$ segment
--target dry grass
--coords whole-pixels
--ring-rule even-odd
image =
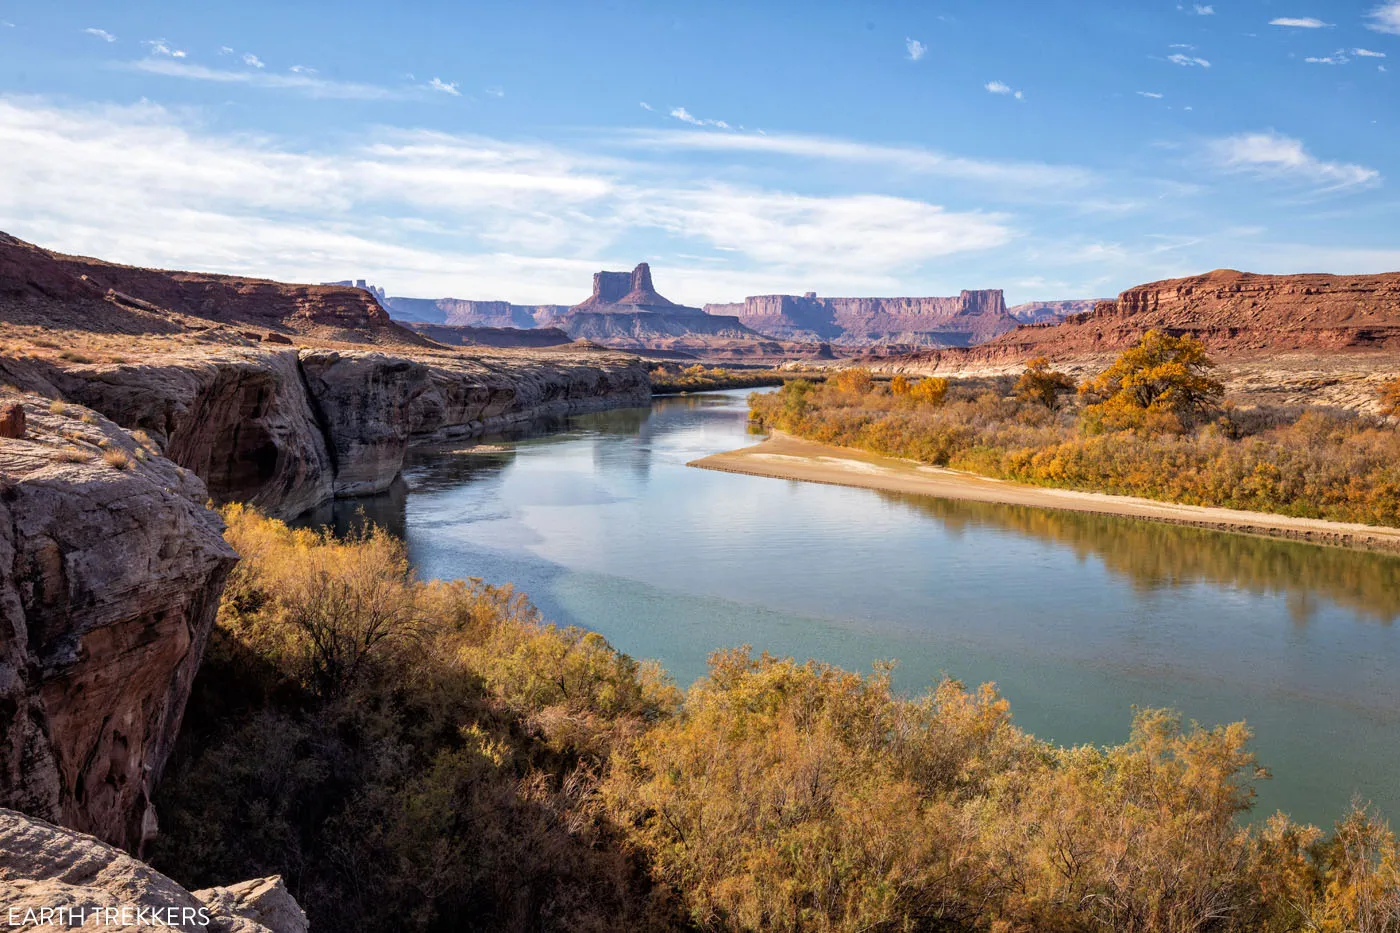
[[[76,447],[70,445],[62,448],[54,454],[54,460],[58,462],[71,463],[88,462],[93,459],[93,455]]]
[[[131,468],[133,464],[132,458],[126,451],[115,448],[106,450],[102,457],[103,462],[112,467],[119,470],[126,470]]]

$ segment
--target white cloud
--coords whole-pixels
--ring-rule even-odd
[[[918,40],[906,37],[905,41],[908,58],[912,61],[919,61],[927,54],[927,46]]]
[[[1216,140],[1209,144],[1209,152],[1216,165],[1223,170],[1245,172],[1263,177],[1289,179],[1329,191],[1372,184],[1380,180],[1380,173],[1368,167],[1355,164],[1324,161],[1307,152],[1302,141],[1270,131],[1244,134]]]
[[[649,112],[654,112],[654,108],[648,103],[643,101],[638,104],[641,108]]]
[[[182,59],[188,57],[185,51],[172,48],[164,39],[158,39],[156,40],[147,40],[143,43],[147,46],[149,54],[153,56],[163,56],[178,59]]]
[[[1017,100],[1024,101],[1024,95],[1023,91],[1013,89],[1008,85],[1001,81],[993,80],[984,85],[985,90],[994,94],[1012,96]]]
[[[446,93],[452,96],[461,96],[459,85],[454,82],[445,82],[435,76],[427,83],[426,87],[441,92]]]
[[[1165,96],[1161,93],[1155,92],[1137,91],[1136,93],[1140,96],[1153,99],[1161,99]]]
[[[290,66],[289,71],[296,74],[303,75],[314,75],[318,74],[318,70],[312,67],[297,64]]]
[[[1371,50],[1363,48],[1355,48],[1352,53],[1359,57],[1364,57],[1383,58],[1387,57],[1386,53]]]
[[[314,98],[333,99],[384,100],[402,98],[408,95],[403,91],[371,85],[327,80],[304,73],[282,75],[258,71],[213,69],[192,63],[154,58],[148,58],[129,63],[127,67],[147,73],[176,78],[217,83],[242,84],[250,86],[299,92]]]
[[[118,40],[116,36],[103,29],[90,27],[83,30],[85,34],[91,35],[101,39],[106,42],[112,43]],[[8,23],[5,25],[14,25]]]
[[[1345,49],[1337,51],[1326,57],[1308,57],[1303,60],[1308,63],[1332,65],[1344,65],[1350,62],[1350,58]]]
[[[1006,216],[979,210],[952,210],[914,198],[864,194],[824,197],[773,188],[711,182],[666,158],[643,164],[488,138],[380,128],[347,147],[298,149],[278,138],[217,135],[203,128],[189,115],[150,104],[77,108],[0,96],[0,217],[24,218],[8,231],[54,248],[138,264],[262,275],[296,282],[370,276],[401,294],[506,297],[519,301],[575,301],[584,295],[592,271],[636,260],[635,246],[665,232],[679,254],[709,253],[708,269],[676,269],[673,298],[699,303],[729,289],[752,294],[776,287],[877,291],[895,287],[910,271],[935,261],[1003,247],[1020,235]]]
[[[486,88],[485,93],[489,96],[497,98],[502,98],[505,96],[505,92],[503,88],[499,86],[494,85]]]
[[[723,120],[711,119],[701,119],[694,116],[684,107],[675,107],[670,112],[670,116],[685,123],[697,126],[711,126],[722,129],[730,129],[730,125]]]
[[[1208,69],[1211,67],[1211,63],[1203,58],[1191,56],[1179,53],[1175,53],[1167,57],[1167,61],[1180,66],[1187,67],[1200,67]]]
[[[1215,11],[1212,5],[1195,4],[1194,9],[1194,14],[1204,16],[1215,15]]]
[[[1321,20],[1309,17],[1303,18],[1282,17],[1273,19],[1269,23],[1270,25],[1287,27],[1315,29],[1329,27],[1332,25]]]
[[[265,69],[265,64],[254,53],[246,53],[242,56],[242,60],[245,65],[259,69]]]
[[[219,52],[220,55],[229,55],[234,54],[235,50],[231,47],[227,46],[221,46]]]
[[[1368,14],[1368,18],[1373,21],[1367,24],[1367,28],[1379,32],[1400,35],[1400,0],[1387,0]]]
[[[1195,46],[1188,43],[1176,43],[1170,45],[1169,48],[1175,49],[1194,50]]]
[[[859,165],[876,165],[908,172],[982,183],[997,190],[1083,189],[1095,179],[1091,173],[1079,167],[1050,165],[1043,163],[968,159],[922,148],[881,145],[833,138],[795,134],[717,134],[678,130],[627,134],[619,141],[633,146],[777,155]]]
[[[5,20],[0,20],[0,28],[16,28],[16,24],[12,22]]]

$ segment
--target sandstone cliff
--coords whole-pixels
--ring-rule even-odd
[[[406,327],[440,344],[447,346],[480,346],[504,348],[529,347],[554,347],[568,345],[573,339],[560,328],[550,327],[477,326],[405,322]]]
[[[25,438],[0,441],[0,803],[90,833],[125,847],[137,848],[155,829],[149,798],[174,741],[204,643],[212,627],[225,576],[237,558],[222,538],[219,517],[205,509],[206,488],[194,474],[159,456],[111,422],[74,406],[51,405],[48,398],[24,395],[28,426]]]
[[[192,892],[125,853],[95,838],[0,808],[0,917],[15,918],[22,929],[97,928],[121,928],[140,931],[176,930],[205,933],[307,933],[307,919],[278,876]],[[29,916],[50,922],[27,925]]]
[[[853,298],[783,295],[753,296],[738,304],[707,304],[704,310],[711,315],[735,315],[743,325],[761,333],[785,339],[827,341],[853,346],[892,345],[921,346],[966,346],[982,342],[1014,328],[1017,321],[1008,313],[1001,290],[964,291],[956,297],[892,298]]]
[[[978,354],[993,358],[1030,354],[1056,356],[1115,351],[1132,344],[1146,331],[1154,328],[1197,337],[1218,354],[1237,355],[1290,351],[1349,352],[1400,348],[1400,273],[1354,276],[1314,275],[1258,275],[1226,269],[1201,275],[1146,284],[1124,291],[1116,300],[1098,302],[1092,311],[1070,316],[1057,326],[1023,327],[980,348]]]
[[[1103,299],[1071,299],[1073,300],[1034,301],[1010,307],[1007,312],[1021,324],[1036,324],[1057,323],[1072,315],[1091,311]]]

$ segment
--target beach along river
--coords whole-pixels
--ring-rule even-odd
[[[919,692],[946,674],[970,684],[996,681],[1021,728],[1063,744],[1122,742],[1136,706],[1169,706],[1206,725],[1246,719],[1256,733],[1255,751],[1274,777],[1259,784],[1258,818],[1279,809],[1328,827],[1356,794],[1396,820],[1400,813],[1400,558],[1111,517],[884,493],[686,468],[687,461],[759,441],[746,431],[746,391],[659,399],[650,408],[605,412],[534,427],[532,435],[488,440],[500,448],[489,453],[413,452],[400,485],[382,497],[338,502],[313,518],[345,526],[359,511],[405,538],[422,577],[476,577],[517,586],[553,621],[596,629],[622,652],[661,661],[683,687],[703,673],[709,651],[739,644],[867,672],[877,660],[896,659],[898,687]]]

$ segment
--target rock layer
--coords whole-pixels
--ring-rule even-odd
[[[204,508],[206,488],[196,476],[141,446],[111,421],[30,395],[24,398],[32,436],[0,444],[0,803],[135,849],[155,830],[149,799],[174,741],[193,677],[214,620],[222,585],[237,557],[223,540],[218,516]]]
[[[743,325],[766,335],[785,339],[827,341],[850,345],[966,346],[979,343],[1013,329],[1017,323],[1007,310],[1001,290],[964,291],[955,297],[891,298],[825,298],[809,292],[803,296],[777,295],[751,296],[741,303],[705,305],[706,314],[736,316]]]
[[[190,892],[152,868],[98,839],[0,808],[0,917],[17,919],[21,928],[121,928],[140,931],[177,930],[202,933],[308,933],[307,919],[279,877],[252,880],[233,885]],[[24,925],[28,916],[50,919],[48,924]]]

